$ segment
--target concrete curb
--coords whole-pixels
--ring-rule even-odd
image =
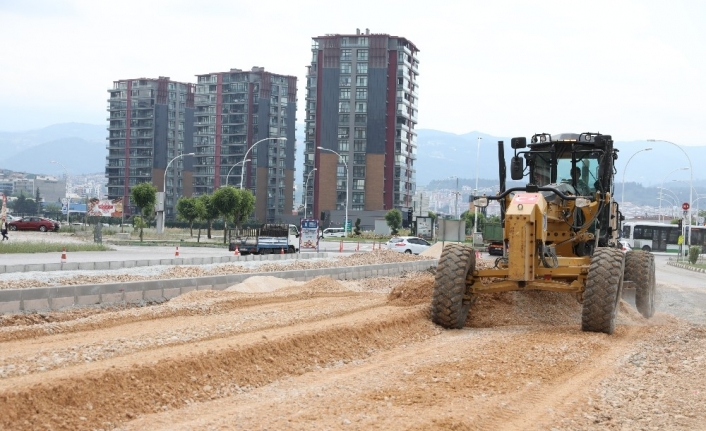
[[[61,286],[38,288],[0,290],[0,313],[10,313],[57,310],[73,306],[84,306],[102,304],[129,303],[166,300],[194,290],[223,290],[250,277],[263,275],[302,281],[307,281],[320,276],[329,276],[334,279],[342,280],[384,276],[393,276],[412,271],[423,271],[437,266],[438,260],[421,260],[421,261],[346,267],[236,274],[192,278],[152,280],[94,285]]]
[[[674,262],[667,262],[667,265],[673,266],[679,268],[684,269],[695,272],[706,273],[706,269],[700,268],[695,268],[688,265],[683,264]]]
[[[40,271],[44,272],[55,271],[80,270],[109,270],[145,266],[168,265],[197,265],[229,263],[248,261],[311,259],[316,258],[327,258],[332,253],[324,252],[304,252],[306,253],[286,254],[256,255],[237,256],[232,255],[209,257],[177,258],[167,259],[141,260],[108,261],[86,262],[56,263],[47,263],[16,265],[0,265],[0,273],[7,273]]]

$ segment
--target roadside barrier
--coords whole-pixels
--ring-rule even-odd
[[[67,258],[66,247],[63,247],[61,257],[61,263],[65,263],[67,262]]]

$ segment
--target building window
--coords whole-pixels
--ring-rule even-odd
[[[351,84],[351,77],[349,76],[340,76],[340,85],[341,87],[350,86]]]
[[[348,152],[349,150],[349,140],[347,139],[339,139],[338,144],[338,151],[341,152]]]
[[[355,105],[355,112],[360,113],[366,113],[367,111],[367,102],[356,102]]]
[[[343,113],[350,112],[350,102],[348,101],[342,101],[340,102],[339,103],[339,112]]]
[[[350,120],[350,115],[348,114],[339,114],[339,124],[349,124]]]
[[[356,65],[356,69],[357,73],[367,73],[368,71],[368,63],[366,62],[358,62]]]
[[[366,150],[366,141],[364,140],[354,140],[354,151],[357,152],[365,152]]]
[[[338,137],[339,139],[344,138],[348,138],[349,136],[349,129],[346,127],[339,127],[338,130]]]
[[[352,69],[351,68],[351,63],[349,62],[341,62],[340,65],[340,72],[350,74]]]
[[[365,114],[355,114],[355,124],[357,125],[366,124],[367,120],[367,115]]]
[[[354,179],[353,182],[353,189],[356,190],[364,190],[365,182],[365,180],[363,179]]]
[[[366,128],[364,128],[356,127],[354,131],[354,138],[357,139],[365,139],[366,137]]]
[[[353,169],[353,176],[357,178],[365,178],[365,166],[354,166]]]
[[[366,161],[366,157],[365,153],[354,153],[354,164],[359,165],[364,165]]]
[[[357,60],[363,60],[367,61],[368,59],[368,50],[366,49],[358,49],[357,52]]]
[[[350,88],[341,88],[340,90],[340,94],[339,98],[342,99],[350,99],[351,95],[351,92]]]
[[[350,49],[342,49],[341,52],[341,60],[351,60],[352,50]]]
[[[337,177],[345,177],[345,167],[341,165],[337,166]]]
[[[356,99],[360,100],[364,100],[367,99],[367,88],[357,88],[356,91]]]

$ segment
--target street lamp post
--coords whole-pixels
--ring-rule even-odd
[[[51,163],[54,163],[59,165],[64,169],[66,178],[65,179],[65,196],[66,200],[67,218],[67,226],[69,226],[69,216],[70,204],[68,194],[69,194],[68,189],[68,171],[65,167],[64,165],[57,161],[52,160]]]
[[[254,148],[260,143],[269,140],[285,140],[288,138],[282,137],[271,137],[269,138],[265,138],[254,143],[246,152],[244,156],[244,159],[246,159],[248,155],[250,151]],[[245,173],[246,172],[241,172],[240,189],[244,188],[243,187],[243,180]],[[243,166],[245,171],[245,163]]]
[[[667,177],[673,173],[679,171],[684,170],[688,170],[691,168],[687,167],[682,167],[684,168],[678,168],[668,173],[664,178],[662,182],[662,186],[660,188],[660,200],[659,215],[659,219],[660,223],[662,221],[661,214],[661,207],[662,191],[664,188],[664,181],[666,181]]]
[[[478,189],[478,181],[479,171],[478,173],[479,165],[480,143],[483,137],[477,136],[477,147],[476,170],[476,178],[474,192],[474,197],[477,193]],[[477,217],[478,213],[477,208],[474,204],[474,234],[478,232],[477,225]],[[475,242],[475,234],[474,236],[474,244]]]
[[[324,148],[320,146],[316,147],[322,151],[328,151],[333,153],[337,155],[340,161],[344,164],[346,180],[346,196],[345,209],[344,232],[344,237],[347,237],[348,209],[348,191],[349,187],[347,163],[344,161],[339,153],[333,150]]]
[[[163,199],[164,199],[162,207],[162,222],[161,229],[159,233],[163,233],[165,225],[166,215],[166,209],[164,205],[166,198],[166,179],[168,170],[172,162],[175,160],[185,156],[193,156],[196,154],[192,152],[193,153],[187,153],[181,154],[171,159],[168,163],[165,169],[164,173],[163,192],[164,194]]]
[[[625,195],[624,196],[625,184],[625,173],[630,162],[633,157],[639,153],[645,151],[649,151],[653,149],[649,146],[648,148],[642,149],[638,151],[631,155],[623,169],[622,182],[622,190],[620,207],[623,208],[624,201]]]
[[[690,191],[689,202],[691,202],[693,198],[693,166],[691,161],[687,153],[682,147],[675,143],[670,141],[655,139],[648,139],[649,142],[662,142],[671,144],[675,146],[681,150],[686,157],[689,162],[690,174]],[[688,220],[689,226],[691,226],[691,204],[688,210]],[[691,229],[690,227],[688,237],[687,242],[690,247],[691,244]]]
[[[305,183],[305,188],[304,213],[304,218],[307,218],[307,214],[308,192],[308,182],[310,177],[313,172],[317,170],[317,168],[313,168],[309,173],[307,176]]]
[[[247,163],[248,162],[252,160],[248,159],[245,159],[239,162],[238,162],[231,167],[227,174],[225,183],[226,187],[229,183],[229,176],[233,169],[235,167],[241,164]],[[241,173],[241,178],[242,176],[242,171]]]

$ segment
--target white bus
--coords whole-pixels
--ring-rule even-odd
[[[678,241],[679,237],[682,232],[678,225],[644,221],[622,222],[622,233],[621,240],[628,243],[631,248],[637,250],[666,252],[671,253],[678,253],[680,248]],[[706,250],[706,228],[703,226],[692,226],[691,237],[691,245],[697,245],[702,247],[702,252]],[[684,228],[684,245],[686,248],[689,237],[689,227]]]

